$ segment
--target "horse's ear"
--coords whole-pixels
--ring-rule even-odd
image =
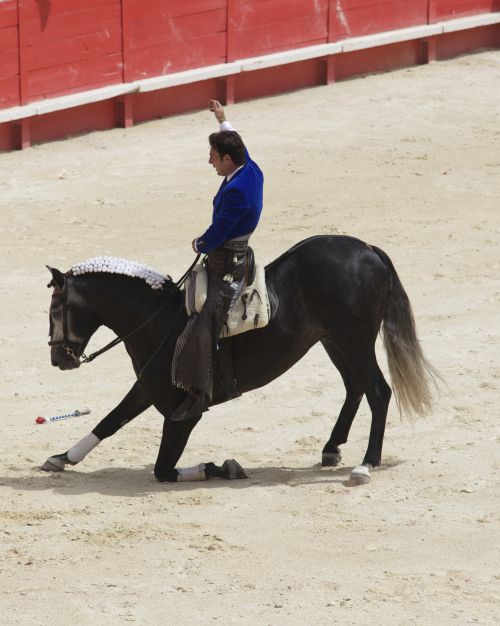
[[[52,283],[48,285],[51,286],[56,286],[62,288],[63,288],[64,284],[64,275],[58,270],[47,265],[47,269],[51,272],[53,278]]]

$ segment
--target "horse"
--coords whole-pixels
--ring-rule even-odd
[[[432,409],[437,372],[424,355],[417,338],[415,321],[409,298],[388,255],[381,249],[350,236],[319,235],[300,242],[265,267],[267,289],[275,305],[275,312],[267,326],[220,340],[218,345],[232,356],[233,373],[240,395],[266,385],[280,376],[304,356],[319,341],[342,377],[346,395],[330,436],[322,450],[322,466],[336,466],[341,460],[340,446],[345,443],[362,398],[366,396],[371,412],[371,424],[366,452],[361,463],[352,470],[350,479],[356,484],[369,482],[372,469],[380,465],[387,413],[393,391],[401,414],[424,415]],[[213,478],[243,478],[247,475],[236,461],[227,461],[220,467],[211,462],[190,468],[176,468],[191,433],[202,415],[180,422],[171,420],[170,415],[186,393],[171,383],[171,366],[176,340],[188,322],[182,290],[168,277],[162,277],[159,287],[137,276],[103,271],[82,271],[76,266],[64,274],[48,266],[51,273],[50,340],[52,365],[62,370],[74,369],[87,359],[83,353],[90,338],[102,324],[118,335],[112,344],[122,340],[131,359],[137,379],[123,400],[85,437],[66,452],[49,457],[41,469],[61,472],[67,464],[77,464],[97,445],[153,405],[164,417],[162,437],[154,470],[155,479],[162,482]],[[379,331],[383,337],[392,384],[392,391],[377,363],[375,344]],[[216,378],[211,406],[231,399],[222,381]]]

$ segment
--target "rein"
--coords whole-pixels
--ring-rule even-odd
[[[66,285],[64,291],[65,295],[63,329],[63,341],[49,341],[49,346],[61,345],[67,354],[80,364],[89,363],[102,354],[123,342],[140,331],[150,323],[164,308],[168,304],[169,304],[177,294],[175,290],[168,299],[163,302],[159,308],[154,311],[152,315],[137,327],[125,335],[117,337],[100,349],[87,356],[83,352],[79,355],[79,350],[77,346],[76,351],[68,344],[71,343],[67,338],[67,288]],[[139,377],[154,358],[163,347],[172,334],[176,322],[183,308],[181,307],[175,318],[170,330],[162,341],[159,347],[148,360],[139,373]],[[200,258],[201,254],[198,254],[193,262],[188,269],[174,285],[177,290],[182,286],[190,274]]]

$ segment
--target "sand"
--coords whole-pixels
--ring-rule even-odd
[[[390,409],[382,463],[367,486],[348,487],[349,472],[363,459],[371,416],[363,400],[339,468],[320,469],[320,453],[343,401],[343,384],[320,345],[313,348],[303,360],[273,384],[210,411],[195,429],[180,463],[185,466],[235,457],[248,471],[250,480],[179,484],[158,484],[152,474],[163,418],[151,409],[102,444],[79,465],[61,474],[45,474],[37,469],[49,455],[67,450],[120,401],[135,379],[130,362],[122,346],[72,373],[51,367],[46,342],[50,296],[46,263],[64,270],[96,253],[131,258],[178,278],[194,258],[189,242],[207,226],[218,179],[208,163],[207,136],[215,127],[209,111],[149,122],[131,129],[96,133],[0,155],[2,420],[0,507],[2,624],[127,624],[362,625],[497,624],[500,613],[498,431],[500,256],[500,52],[489,52],[236,105],[227,110],[266,175],[265,213],[252,241],[259,260],[267,263],[301,239],[315,234],[348,233],[382,247],[391,257],[412,301],[423,350],[446,380],[431,416],[413,421],[401,419],[393,402]],[[89,406],[92,415],[36,427],[35,416],[62,413]],[[89,346],[96,350],[114,335],[100,329]],[[382,369],[387,370],[383,348],[377,346]]]

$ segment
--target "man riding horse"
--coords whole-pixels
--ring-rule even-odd
[[[259,167],[251,158],[239,134],[226,119],[223,107],[218,100],[209,100],[209,110],[213,112],[220,125],[219,131],[209,136],[210,151],[209,162],[224,179],[213,201],[212,223],[204,233],[192,241],[194,252],[207,254],[206,265],[208,276],[208,289],[203,311],[189,322],[185,333],[178,343],[179,353],[172,376],[174,384],[187,392],[186,398],[172,411],[171,420],[181,421],[197,417],[205,410],[212,399],[214,370],[217,339],[227,319],[229,311],[244,287],[247,266],[249,238],[258,224],[263,204],[263,174]]]

